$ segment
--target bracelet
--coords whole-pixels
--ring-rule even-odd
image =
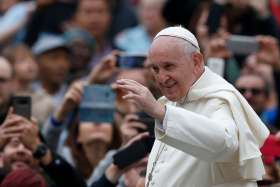
[[[51,115],[50,120],[51,124],[56,127],[58,127],[62,125],[63,123],[58,121],[52,116]]]

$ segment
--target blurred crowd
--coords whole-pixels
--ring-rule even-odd
[[[131,68],[118,67],[118,60],[121,55],[147,55],[153,37],[162,29],[171,25],[181,25],[194,33],[198,39],[206,62],[210,69],[218,73],[234,85],[246,99],[270,130],[271,134],[262,149],[263,159],[267,173],[263,180],[258,183],[260,187],[275,187],[280,186],[280,38],[280,0],[104,0],[0,0],[0,159],[0,187],[62,187],[69,186],[84,187],[109,186],[128,187],[144,187],[148,154],[123,168],[116,167],[113,157],[119,151],[148,136],[148,127],[145,120],[141,120],[141,112],[135,103],[123,100],[124,93],[120,90],[113,90],[116,94],[113,122],[80,121],[80,105],[86,85],[113,85],[116,80],[122,78],[135,80],[149,88],[157,99],[161,94],[154,83],[148,58],[143,63],[143,67]],[[32,118],[28,119],[16,114],[11,106],[11,101],[13,96],[30,96],[32,100]],[[250,37],[254,42],[247,42],[249,48],[255,45],[255,51],[241,53],[230,48],[229,43],[233,35]],[[247,41],[243,37],[243,44]]]

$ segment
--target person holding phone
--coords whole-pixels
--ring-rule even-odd
[[[147,163],[145,159],[148,154],[149,151],[144,153],[139,153],[138,148],[142,151],[141,146],[139,148],[139,142],[141,145],[141,142],[145,142],[145,140],[149,139],[148,134],[149,133],[141,133],[131,139],[127,142],[117,151],[113,154],[112,163],[108,164],[108,165],[102,176],[101,176],[90,185],[90,187],[113,187],[118,186],[120,179],[123,175],[123,177],[131,172],[133,172],[133,176],[130,176],[136,181],[134,182],[138,183],[138,180],[142,178],[141,173],[137,173],[137,171],[132,171],[140,168],[140,169],[144,167],[145,169]],[[138,156],[141,155],[140,157]]]
[[[38,124],[34,118],[32,118],[29,120],[22,116],[13,113],[13,109],[10,109],[5,121],[1,124],[0,129],[0,146],[1,154],[3,165],[0,169],[2,171],[6,171],[2,174],[5,176],[0,176],[0,183],[1,179],[5,179],[7,173],[13,171],[30,168],[37,172],[41,172],[47,175],[49,180],[55,183],[54,187],[59,186],[72,186],[86,187],[86,184],[81,175],[68,163],[61,157],[52,151],[45,143],[42,139],[39,134],[39,128]]]
[[[178,26],[165,28],[157,34],[152,43],[148,56],[156,83],[164,96],[157,101],[146,87],[135,81],[127,79],[117,79],[115,87],[127,91],[122,99],[133,100],[142,110],[155,119],[155,132],[156,140],[149,158],[146,179],[146,187],[186,187],[207,187],[257,187],[256,181],[261,179],[265,172],[261,158],[260,148],[269,134],[268,130],[241,94],[229,83],[206,67],[196,38],[191,32],[184,28]]]

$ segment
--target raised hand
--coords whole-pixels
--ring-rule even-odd
[[[163,105],[156,101],[156,100],[148,88],[133,80],[127,79],[121,79],[116,81],[116,84],[113,85],[113,87],[121,89],[123,89],[127,94],[123,96],[123,99],[131,100],[133,102],[138,106],[138,108],[142,110],[152,117],[161,121],[163,121],[165,113],[165,108]]]

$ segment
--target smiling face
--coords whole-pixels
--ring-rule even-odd
[[[198,78],[203,72],[203,59],[201,54],[197,52],[191,52],[191,50],[188,50],[186,41],[181,39],[167,36],[161,36],[154,41],[149,52],[149,59],[151,63],[151,67],[155,78],[156,83],[162,94],[172,101],[177,101],[186,96],[187,93],[192,85]]]
[[[3,159],[4,167],[8,169],[8,171],[11,170],[21,169],[28,168],[28,167],[32,168],[36,166],[36,162],[33,158],[31,150],[27,149],[24,145],[19,139],[20,138],[11,138],[5,146],[3,150]]]

